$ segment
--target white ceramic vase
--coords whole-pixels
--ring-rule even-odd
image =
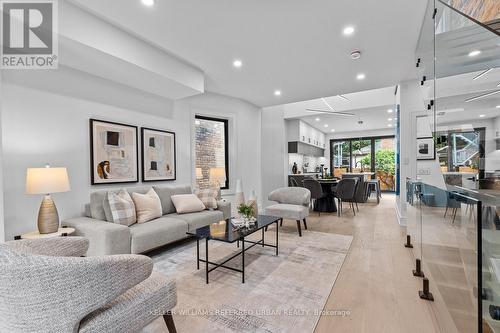
[[[235,205],[236,211],[241,204],[245,203],[245,199],[244,194],[242,188],[242,182],[240,179],[236,180],[235,195]]]

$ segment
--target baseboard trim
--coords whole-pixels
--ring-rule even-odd
[[[398,205],[396,200],[395,202],[394,210],[395,209],[398,222],[399,225],[402,226],[407,226],[407,217],[402,215]]]

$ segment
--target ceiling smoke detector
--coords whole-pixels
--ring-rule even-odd
[[[352,52],[351,53],[350,55],[351,59],[356,60],[360,58],[361,56],[361,52],[357,50]]]

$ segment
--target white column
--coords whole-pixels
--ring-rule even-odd
[[[5,235],[4,212],[3,189],[3,155],[2,132],[2,111],[3,91],[2,71],[0,69],[0,243],[3,243],[5,240]]]
[[[264,208],[271,203],[267,200],[268,194],[274,189],[287,186],[287,178],[288,156],[284,116],[284,110],[283,106],[263,108],[261,120],[262,126],[261,131],[262,135],[261,144],[261,159],[262,199],[261,201]]]
[[[424,108],[425,104],[420,89],[420,82],[416,80],[400,82],[399,92],[400,116],[399,114],[400,128],[400,194],[397,199],[396,206],[398,221],[401,225],[406,225],[407,216],[406,211],[406,180],[408,177],[413,178],[412,167],[416,160],[415,156],[411,156],[414,143],[412,136],[413,131],[412,124],[412,114],[416,112],[421,112]]]

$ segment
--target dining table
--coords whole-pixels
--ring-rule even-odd
[[[321,184],[323,196],[315,201],[314,207],[314,211],[321,212],[325,212],[330,213],[337,212],[337,207],[335,203],[335,199],[333,191],[333,188],[337,185],[338,181],[337,179],[316,179]]]

